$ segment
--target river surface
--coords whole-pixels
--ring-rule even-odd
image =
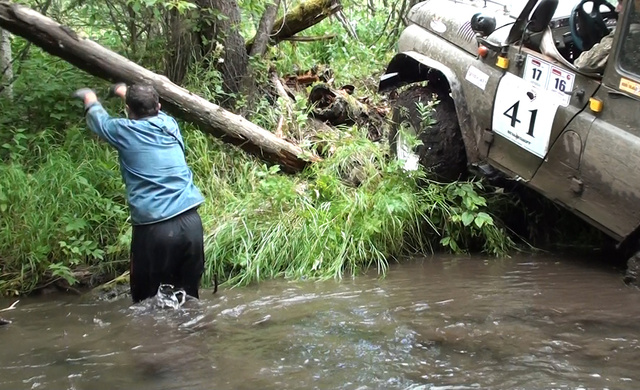
[[[623,284],[620,272],[600,262],[562,257],[518,255],[508,259],[442,256],[414,259],[393,265],[384,280],[372,275],[339,281],[313,282],[275,280],[239,289],[202,290],[201,302],[189,301],[180,309],[152,309],[143,305],[132,306],[128,298],[110,302],[98,302],[68,295],[21,299],[15,309],[0,314],[14,323],[0,329],[0,389],[360,389],[640,389],[640,290]],[[8,307],[14,300],[1,300],[0,308]]]

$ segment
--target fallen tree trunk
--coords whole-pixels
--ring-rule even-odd
[[[284,138],[284,127],[289,123],[294,123],[293,112],[293,101],[286,91],[284,86],[274,69],[271,72],[271,79],[274,85],[277,94],[283,101],[285,112],[279,119],[278,126],[275,132],[276,135],[281,138]]]
[[[110,81],[131,83],[144,82],[152,84],[158,91],[164,108],[175,115],[199,125],[202,130],[235,145],[269,162],[280,164],[285,172],[296,172],[301,170],[310,162],[319,160],[318,156],[304,158],[303,150],[297,146],[282,139],[238,115],[232,113],[174,84],[164,76],[156,74],[140,66],[92,41],[78,37],[74,31],[31,9],[6,0],[0,0],[0,27],[26,39],[50,53],[93,75]]]
[[[17,300],[10,306],[8,308],[2,309],[0,311],[1,312],[15,309],[16,306],[19,301],[20,300]],[[11,324],[11,321],[4,319],[0,317],[0,326]]]
[[[366,127],[368,130],[368,137],[371,141],[378,142],[382,137],[385,121],[384,119],[387,114],[386,110],[368,104],[368,98],[361,101],[352,95],[354,91],[354,86],[344,86],[340,89],[335,89],[326,84],[320,83],[314,86],[309,95],[309,102],[312,107],[310,113],[310,117],[330,124],[333,126],[346,125],[350,126],[355,124],[362,128]]]
[[[270,42],[274,44],[287,39],[304,30],[313,26],[328,17],[342,10],[342,6],[339,0],[306,0],[290,10],[284,17],[280,18],[274,22],[270,35]],[[253,43],[256,37],[247,42],[246,46],[247,52],[251,52]]]

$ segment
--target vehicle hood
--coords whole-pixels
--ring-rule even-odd
[[[516,19],[510,15],[512,11],[506,6],[488,2],[485,8],[485,1],[456,1],[428,0],[417,4],[408,12],[408,19],[410,23],[416,24],[471,53],[476,54],[478,45],[471,27],[470,22],[473,15],[480,12],[484,15],[496,17],[496,28],[507,34],[510,26]]]

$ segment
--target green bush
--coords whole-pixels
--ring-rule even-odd
[[[479,182],[468,182],[445,185],[427,181],[421,172],[405,172],[399,163],[388,159],[385,147],[369,141],[357,129],[334,141],[337,153],[297,176],[283,175],[276,166],[269,167],[240,154],[226,154],[219,143],[197,133],[189,133],[188,152],[199,185],[208,198],[201,210],[205,231],[206,268],[204,280],[206,284],[216,275],[234,286],[276,277],[323,279],[351,275],[373,267],[383,274],[388,266],[388,259],[408,253],[442,250],[462,253],[471,248],[502,256],[514,247],[506,232],[492,219],[481,194],[482,187]]]
[[[24,166],[14,160],[0,166],[0,256],[2,263],[0,290],[5,293],[18,293],[27,292],[57,277],[64,278],[71,284],[75,282],[74,268],[89,266],[112,267],[115,261],[127,258],[126,221],[128,212],[122,196],[122,185],[114,152],[85,136],[75,136],[86,130],[74,128],[69,131],[70,140],[60,145],[38,144],[46,152],[38,166]]]

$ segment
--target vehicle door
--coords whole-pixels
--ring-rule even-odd
[[[515,45],[509,48],[508,56],[509,66],[497,87],[492,113],[492,130],[494,134],[488,157],[490,163],[508,173],[517,180],[530,181],[547,157],[548,153],[570,122],[575,121],[578,130],[569,137],[570,142],[578,141],[585,136],[584,131],[588,130],[588,125],[580,125],[578,116],[588,104],[589,98],[599,87],[599,82],[591,77],[583,75],[556,60],[537,51]],[[568,163],[577,171],[580,148],[576,145],[573,160]]]
[[[579,174],[582,190],[576,194],[574,206],[578,211],[601,224],[616,236],[625,237],[636,229],[640,221],[640,10],[634,8],[634,1],[628,1],[622,19],[622,25],[619,25],[605,72],[602,86],[596,93],[594,97],[601,107],[598,112],[592,112],[593,118],[580,164]]]

